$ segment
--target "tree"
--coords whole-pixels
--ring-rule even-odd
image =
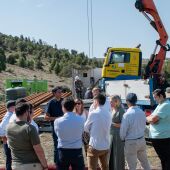
[[[18,63],[18,67],[19,65],[20,67],[25,68],[27,65],[27,63],[25,59],[23,58],[25,57],[20,56]]]
[[[27,67],[32,70],[34,70],[34,61],[32,60],[28,60],[27,63]]]
[[[41,39],[39,39],[39,43],[38,41],[39,45],[43,45],[43,43]]]
[[[38,69],[43,70],[43,62],[42,64],[41,60],[36,60],[35,63],[35,68]]]
[[[57,44],[56,45],[55,43],[54,48],[57,49]]]
[[[82,63],[82,58],[78,55],[76,58],[76,64],[81,65]]]
[[[16,64],[16,56],[12,54],[10,55],[9,55],[7,59],[7,63],[12,64],[12,65]]]
[[[27,51],[27,46],[25,42],[21,41],[18,42],[18,47],[21,52]]]
[[[72,49],[71,51],[71,55],[75,56],[79,53],[77,51]]]
[[[54,57],[50,66],[50,70],[53,70],[56,64],[56,59]]]
[[[58,62],[55,64],[54,70],[56,75],[58,75],[60,72],[60,66]]]
[[[59,75],[65,77],[71,77],[72,75],[71,68],[72,70],[72,65],[70,64],[68,64],[64,66],[60,72]]]
[[[6,69],[6,57],[3,49],[1,47],[0,49],[0,72]]]
[[[22,35],[20,35],[20,40],[23,41],[24,40],[24,36]]]

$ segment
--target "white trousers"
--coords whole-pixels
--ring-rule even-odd
[[[150,170],[150,166],[147,158],[146,149],[146,143],[144,138],[140,138],[142,139],[130,140],[126,140],[125,143],[125,149],[124,147],[125,152],[125,156],[128,164],[129,170],[136,170],[137,162],[137,158],[140,161],[141,165],[144,169],[145,170]]]

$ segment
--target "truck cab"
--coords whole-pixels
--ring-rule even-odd
[[[105,54],[105,60],[103,65],[102,74],[102,79],[103,77],[106,81],[108,79],[123,80],[140,79],[141,77],[142,56],[142,53],[140,49],[138,48],[108,48],[106,53]]]

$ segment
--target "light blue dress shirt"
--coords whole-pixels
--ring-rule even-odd
[[[6,112],[5,116],[3,118],[1,123],[0,124],[0,136],[6,136],[6,130],[7,126],[9,123],[10,117],[12,116],[13,112],[8,112],[10,111]]]
[[[157,106],[153,113],[150,115],[157,115],[159,117],[159,121],[158,122],[154,124],[150,124],[150,137],[152,138],[156,138],[160,139],[165,138],[170,138],[170,101],[167,100]]]
[[[72,112],[67,112],[69,113],[65,113],[64,116],[61,117],[56,119],[54,122],[54,128],[56,135],[57,133],[58,139],[58,148],[74,149],[78,149],[82,148],[82,136],[84,128],[84,120],[81,116],[77,115],[76,114]]]
[[[145,114],[139,107],[135,106],[128,108],[127,112],[125,113],[124,113],[120,129],[120,136],[122,140],[131,140],[140,138],[144,136],[144,133],[146,125],[146,118]]]

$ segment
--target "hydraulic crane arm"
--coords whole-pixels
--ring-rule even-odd
[[[139,11],[143,13],[143,14],[150,22],[150,23],[153,27],[158,33],[160,38],[156,42],[156,46],[153,53],[150,58],[145,70],[145,78],[152,77],[150,76],[158,75],[161,73],[164,62],[166,55],[166,51],[170,51],[170,47],[167,43],[168,37],[168,35],[162,22],[155,5],[153,0],[137,0],[135,4],[135,6]],[[160,49],[158,53],[156,55],[156,52],[159,45]],[[153,19],[153,20],[151,19],[149,15],[151,15]]]

